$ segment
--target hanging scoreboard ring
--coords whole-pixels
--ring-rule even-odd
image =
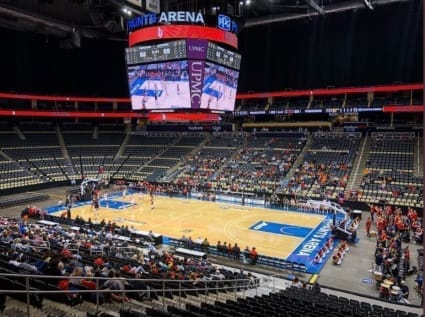
[[[129,46],[131,47],[138,44],[154,41],[177,39],[203,39],[227,45],[236,49],[238,48],[237,34],[213,27],[194,25],[180,25],[172,24],[170,25],[160,25],[143,28],[129,33]]]

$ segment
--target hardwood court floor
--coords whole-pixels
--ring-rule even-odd
[[[149,196],[134,194],[114,199],[119,201],[134,202],[136,205],[121,209],[113,209],[104,207],[100,208],[98,219],[110,220],[120,225],[127,225],[139,230],[152,231],[169,237],[180,238],[184,235],[193,239],[207,238],[211,245],[215,245],[218,241],[230,243],[237,243],[242,250],[247,246],[251,247],[255,246],[260,254],[281,258],[287,258],[304,239],[294,236],[252,230],[248,228],[261,221],[311,228],[315,228],[323,220],[323,216],[262,208],[219,202],[212,202],[160,196],[155,197],[155,208],[151,212]],[[80,216],[87,220],[90,216],[93,221],[95,214],[89,205],[72,208],[72,217]],[[60,215],[61,211],[55,214]]]

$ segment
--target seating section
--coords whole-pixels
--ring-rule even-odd
[[[299,157],[307,140],[305,133],[280,133],[277,138],[272,133],[258,132],[253,134],[243,133],[215,133],[210,136],[200,133],[179,134],[174,132],[143,133],[127,135],[121,131],[122,126],[118,124],[99,128],[86,124],[63,123],[64,128],[59,136],[53,124],[41,122],[39,127],[47,129],[41,132],[36,130],[37,124],[24,124],[13,127],[13,131],[0,131],[0,190],[9,190],[20,187],[70,181],[81,177],[98,178],[103,170],[104,177],[137,181],[163,182],[173,182],[178,185],[196,186],[199,190],[222,191],[263,195],[282,194],[287,197],[294,193],[316,199],[336,199],[347,198],[346,185],[351,176],[354,163],[359,154],[362,137],[360,133],[318,132],[312,135],[303,156]],[[364,173],[355,198],[366,203],[389,203],[395,205],[423,208],[423,176],[417,176],[418,143],[414,133],[373,133],[363,155],[366,159]],[[73,126],[84,130],[72,130]],[[292,165],[298,160],[297,166]]]
[[[18,187],[28,186],[41,183],[40,179],[25,169],[17,163],[13,161],[4,160],[4,157],[0,161],[0,190],[7,190]]]
[[[414,133],[374,133],[371,137],[371,142],[370,149],[360,186],[361,190],[361,196],[360,200],[369,203],[388,203],[400,206],[405,206],[422,208],[423,204],[423,177],[416,176],[415,171],[415,157],[417,141]]]
[[[368,168],[375,169],[387,169],[400,170],[408,172],[413,172],[414,161],[415,137],[414,133],[376,133],[372,136],[373,142],[372,147],[369,153],[368,162]]]
[[[32,132],[21,132],[21,137],[16,133],[5,133],[0,135],[1,153],[4,154],[0,163],[2,167],[0,174],[1,175],[0,184],[0,189],[7,189],[24,186],[48,183],[66,180],[72,173],[72,168],[69,163],[64,158],[63,152],[58,142],[58,139],[55,131]]]
[[[201,150],[194,154],[187,157],[184,163],[178,172],[177,178],[175,182],[180,185],[183,184],[191,184],[197,186],[207,186],[210,182],[214,182],[217,178],[217,174],[224,164],[228,162],[239,146],[245,144],[245,138],[230,133],[224,136],[218,135],[214,136],[203,146]]]
[[[119,289],[107,284],[106,280],[100,281],[99,289],[109,288],[120,292],[110,294],[102,294],[99,299],[99,304],[111,301],[128,302],[128,297],[135,300],[156,299],[160,296],[170,299],[177,295],[185,298],[189,295],[193,297],[210,293],[240,291],[247,288],[251,281],[250,276],[243,272],[215,266],[206,259],[180,257],[169,252],[157,251],[152,245],[152,236],[140,234],[126,227],[119,227],[111,223],[94,224],[80,219],[73,220],[45,215],[41,211],[33,216],[45,218],[26,225],[26,232],[19,233],[15,229],[20,227],[17,220],[0,218],[0,273],[25,274],[32,275],[37,273],[38,277],[29,279],[30,286],[35,290],[69,290],[69,293],[58,293],[44,294],[46,298],[73,306],[86,301],[96,304],[96,296],[90,293],[76,294],[75,290],[95,290],[97,285],[90,278],[95,274],[99,277],[117,278],[121,281],[125,281]],[[21,276],[7,277],[2,276],[2,290],[25,289],[25,278]],[[51,279],[43,279],[43,275],[53,275],[58,277],[56,281]],[[20,239],[29,231],[31,239]],[[38,236],[42,237],[51,234],[50,239],[37,239]],[[75,234],[76,225],[79,229],[79,233]],[[121,291],[127,291],[126,296],[122,295]],[[132,290],[140,290],[140,292],[129,292]],[[93,238],[86,241],[88,235]]]
[[[305,136],[293,136],[289,135],[286,137],[277,138],[273,137],[256,137],[248,138],[246,144],[238,149],[232,160],[228,161],[217,178],[212,184],[213,188],[217,187],[225,190],[238,191],[242,191],[254,193],[273,193],[283,180],[297,158],[305,143]]]
[[[311,140],[311,144],[307,152],[304,156],[301,164],[297,166],[292,177],[282,189],[283,193],[288,194],[296,192],[308,197],[323,199],[338,199],[338,197],[343,196],[348,180],[350,176],[357,153],[361,139],[361,133],[330,133],[320,132],[314,134]]]
[[[34,216],[44,218],[25,225],[24,230],[20,234],[18,220],[0,217],[0,273],[20,274],[12,277],[0,276],[2,290],[24,290],[26,281],[22,275],[38,275],[28,280],[32,291],[41,290],[69,290],[65,293],[54,293],[39,295],[31,294],[30,305],[42,309],[44,298],[57,302],[81,309],[93,308],[98,303],[97,308],[111,307],[110,302],[117,302],[117,307],[128,307],[120,311],[121,316],[278,316],[383,317],[420,317],[414,313],[407,313],[402,306],[397,310],[381,305],[371,304],[366,297],[364,302],[321,292],[319,288],[306,289],[294,287],[260,296],[246,295],[247,293],[254,294],[259,281],[249,273],[216,266],[206,259],[193,258],[184,258],[169,252],[158,252],[152,245],[151,234],[141,234],[126,227],[118,227],[112,223],[95,224],[79,219],[72,220],[67,218],[45,215],[40,212]],[[101,281],[99,287],[118,291],[109,295],[105,292],[97,298],[92,292],[77,294],[78,290],[94,290],[98,288],[91,278],[95,272],[100,277],[109,276],[108,282],[103,285]],[[113,278],[127,282],[118,290],[111,282]],[[7,294],[25,303],[26,294]],[[58,281],[43,279],[43,275],[58,275]],[[21,239],[29,230],[31,239]],[[159,308],[161,304],[167,303],[166,308]],[[146,298],[154,301],[141,303]],[[239,298],[235,291],[244,295]],[[229,294],[224,298],[221,294]]]
[[[135,180],[142,180],[147,179],[148,181],[155,182],[161,181],[171,169],[183,160],[186,156],[197,148],[206,138],[202,136],[188,135],[183,135],[175,139],[172,144],[162,151],[152,160],[135,173]]]
[[[94,178],[98,176],[100,167],[105,172],[111,172],[115,171],[119,163],[114,161],[114,159],[124,139],[125,135],[121,132],[100,132],[96,135],[92,132],[72,132],[64,131],[63,134],[64,141],[73,164],[78,175],[83,175],[86,177]]]
[[[199,153],[189,159],[176,181],[179,184],[190,184],[205,189],[216,191],[225,191],[259,193],[273,193],[290,169],[301,151],[305,143],[304,134],[289,134],[278,138],[264,134],[248,137],[248,135],[241,136],[236,134],[224,140],[214,137],[209,144],[205,145]]]
[[[213,304],[203,302],[199,305],[193,304],[186,304],[185,309],[172,306],[168,306],[166,311],[153,308],[146,309],[147,316],[157,317],[158,316],[174,316],[172,317],[185,316],[209,316],[228,317],[232,316],[241,317],[246,317],[250,316],[259,317],[267,316],[274,317],[296,317],[300,316],[313,317],[319,316],[334,317],[347,317],[345,316],[360,317],[368,316],[375,317],[419,317],[414,313],[407,313],[402,309],[396,310],[378,305],[372,305],[366,302],[360,302],[355,300],[306,289],[292,287],[277,293],[272,293],[260,296],[241,298],[234,300],[229,299],[225,302],[217,301]]]
[[[49,199],[49,195],[45,194],[37,193],[24,193],[17,196],[4,196],[0,198],[0,208],[6,208],[37,202]]]

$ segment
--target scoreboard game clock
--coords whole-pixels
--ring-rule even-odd
[[[185,40],[178,40],[154,45],[142,46],[137,46],[131,47],[126,49],[126,53],[127,65],[132,65],[146,63],[151,63],[171,60],[184,59],[187,57],[186,48],[186,44]]]
[[[211,42],[208,42],[207,56],[205,57],[209,60],[218,64],[239,70],[240,69],[241,59],[241,54],[225,49]]]
[[[187,52],[187,41],[182,39],[153,45],[137,46],[131,47],[126,49],[126,57],[127,65],[132,65],[148,63],[152,63],[173,60],[184,59],[188,57]],[[241,54],[223,48],[211,42],[208,41],[206,59],[224,66],[239,70],[241,62]]]

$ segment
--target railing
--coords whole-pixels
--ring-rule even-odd
[[[119,278],[95,277],[88,278],[96,283],[96,290],[84,289],[73,289],[59,290],[61,289],[44,290],[38,289],[31,286],[31,280],[48,280],[81,279],[85,277],[69,276],[51,276],[43,275],[13,274],[0,273],[0,278],[10,278],[20,289],[1,289],[0,294],[11,296],[15,294],[26,294],[26,308],[27,316],[31,317],[31,295],[62,294],[65,296],[72,294],[88,294],[95,293],[95,298],[96,310],[98,313],[102,301],[101,294],[117,293],[124,298],[128,293],[141,293],[148,294],[149,298],[153,293],[162,297],[162,305],[165,310],[166,306],[166,294],[170,293],[178,296],[178,307],[182,309],[182,296],[187,292],[195,292],[199,295],[203,295],[204,301],[207,302],[209,294],[214,291],[219,299],[219,291],[232,291],[235,298],[241,297],[245,298],[245,293],[248,289],[259,286],[259,284],[254,284],[249,279],[213,280],[181,280],[149,279]],[[153,289],[149,288],[145,289],[132,289],[114,290],[101,288],[102,281],[117,280],[129,282],[134,281],[141,281],[146,284],[152,282],[156,283],[160,282],[163,287]],[[122,305],[125,309],[126,301],[122,300]],[[202,287],[195,287],[196,283],[202,284]],[[15,283],[18,279],[25,283]],[[194,287],[187,287],[186,283]],[[173,283],[176,287],[170,287]],[[43,295],[40,299],[42,301]]]
[[[186,302],[181,301],[186,292],[196,292],[200,299],[200,302],[208,303],[209,300],[214,300],[214,291],[216,296],[215,299],[219,301],[219,291],[232,291],[231,295],[235,298],[245,298],[248,296],[255,296],[280,291],[285,289],[291,286],[292,282],[280,274],[259,277],[254,284],[250,279],[218,280],[202,280],[203,287],[186,287],[189,284],[194,286],[195,281],[191,280],[178,280],[144,279],[94,277],[90,279],[96,282],[96,290],[83,289],[51,290],[43,290],[37,289],[31,286],[31,281],[35,279],[40,280],[61,280],[73,277],[65,276],[57,276],[14,274],[6,274],[0,273],[0,279],[8,278],[16,283],[17,279],[25,282],[18,284],[23,288],[17,289],[5,289],[3,284],[0,294],[9,296],[18,295],[25,295],[26,315],[31,317],[31,296],[38,295],[41,303],[43,295],[56,294],[62,294],[65,296],[72,294],[95,294],[94,304],[96,305],[96,311],[99,313],[103,294],[115,293],[120,294],[123,298],[127,294],[144,292],[150,297],[154,294],[161,296],[162,303],[162,307],[165,311],[167,307],[167,294],[170,293],[178,297],[176,303],[177,307],[181,310]],[[323,293],[351,298],[396,309],[402,309],[408,312],[420,314],[422,310],[420,306],[414,305],[407,305],[402,303],[385,300],[371,296],[321,285]],[[101,282],[114,279],[123,280],[127,282],[136,281],[141,281],[148,285],[151,282],[161,283],[161,288],[149,289],[131,289],[119,290],[101,289]],[[127,304],[126,301],[121,301],[122,307],[124,310]],[[174,284],[177,287],[169,287]],[[263,289],[262,294],[259,291]]]
[[[212,254],[210,255],[225,257],[233,259],[237,262],[247,264],[260,264],[268,266],[272,268],[279,269],[283,269],[288,271],[292,274],[293,273],[301,274],[306,273],[307,268],[305,264],[301,263],[287,261],[287,260],[270,256],[267,256],[259,254],[257,258],[254,263],[251,261],[249,254],[246,250],[240,250],[239,254],[230,253],[226,251],[222,251],[218,250],[216,246],[208,246],[207,248],[202,245],[202,238],[200,241],[199,239],[192,241],[192,245],[188,247],[185,241],[176,238],[168,237],[168,244],[176,248],[176,252],[182,248],[182,252],[179,253],[194,251],[201,252],[205,254]],[[288,278],[287,274],[283,278]]]

